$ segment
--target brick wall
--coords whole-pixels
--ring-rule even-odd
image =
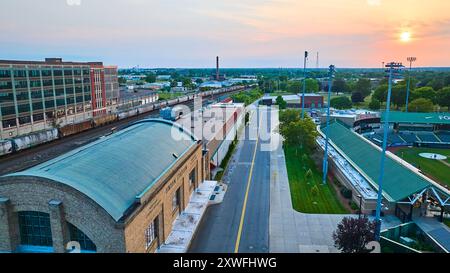
[[[20,241],[17,214],[20,211],[40,211],[50,214],[52,224],[58,221],[67,221],[74,225],[89,237],[97,245],[97,252],[123,252],[125,249],[123,230],[105,210],[85,195],[65,185],[49,181],[45,179],[32,177],[4,177],[0,179],[0,197],[9,199],[9,204],[7,209],[9,212],[8,220],[10,233],[0,232],[0,251],[15,251]],[[52,235],[55,239],[53,241],[55,251],[62,251],[69,239],[67,234],[54,234],[58,227],[52,225]],[[63,218],[59,220],[54,218],[57,217],[49,202],[53,200],[60,200],[62,205],[61,210]],[[4,221],[1,216],[0,221]],[[61,237],[63,241],[58,241]]]

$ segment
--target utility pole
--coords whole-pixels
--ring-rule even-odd
[[[409,65],[408,77],[407,88],[406,101],[405,112],[408,112],[409,94],[410,94],[410,85],[411,77],[412,63],[416,61],[418,59],[415,57],[407,57],[407,61],[409,62],[410,66]]]
[[[382,147],[382,152],[380,165],[380,169],[378,183],[378,191],[376,211],[376,215],[375,240],[380,242],[381,222],[382,196],[383,189],[382,185],[383,181],[387,143],[387,139],[389,126],[389,120],[390,106],[392,87],[392,80],[395,78],[399,78],[399,74],[403,65],[400,63],[391,62],[391,63],[386,64],[389,79],[388,82],[388,91],[386,105],[386,110],[384,120],[384,131]]]
[[[308,51],[305,51],[304,54],[304,76],[303,83],[302,100],[301,98],[302,102],[301,119],[304,119],[304,110],[306,86],[306,64],[308,56]]]
[[[335,66],[330,64],[329,69],[329,84],[328,88],[327,109],[326,127],[325,132],[325,145],[323,163],[323,184],[326,184],[326,181],[328,169],[328,141],[329,131],[330,111],[330,102],[332,86],[332,81],[334,76],[335,70]]]

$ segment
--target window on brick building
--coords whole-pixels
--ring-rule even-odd
[[[196,177],[196,168],[195,168],[190,172],[189,177],[189,184],[190,186],[194,186],[195,185]]]
[[[22,211],[18,213],[19,223],[20,239],[22,245],[47,246],[53,246],[49,214],[47,213],[32,211]]]
[[[89,251],[93,251],[96,252],[97,250],[96,246],[88,236],[86,235],[79,229],[75,226],[68,222],[67,221],[68,230],[69,228],[70,241],[75,241],[79,243],[80,245],[81,250]]]
[[[158,218],[154,219],[156,220],[153,220],[145,231],[146,249],[148,249],[158,237]]]
[[[180,207],[180,188],[176,190],[173,196],[172,201],[172,208],[174,212],[177,208],[179,208]]]

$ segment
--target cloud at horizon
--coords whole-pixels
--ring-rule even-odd
[[[446,11],[450,9],[450,1],[440,0],[398,0],[394,1],[372,0],[332,0],[310,1],[280,0],[166,0],[162,1],[132,0],[45,0],[36,1],[17,0],[0,2],[0,59],[28,59],[37,60],[57,55],[68,60],[96,60],[125,67],[213,67],[216,54],[221,56],[221,67],[299,67],[304,49],[311,52],[310,66],[315,66],[315,52],[320,52],[320,67],[333,63],[340,67],[379,67],[382,61],[405,61],[408,55],[418,56],[418,66],[450,66],[450,15]],[[411,32],[412,40],[407,43],[399,41],[399,35],[405,31]]]

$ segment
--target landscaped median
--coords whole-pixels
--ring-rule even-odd
[[[304,213],[333,214],[344,214],[349,213],[341,203],[333,186],[328,183],[323,185],[322,180],[322,173],[317,168],[314,162],[305,150],[298,147],[293,147],[288,145],[284,145],[285,156],[293,207],[297,211]],[[306,175],[309,171],[310,175]]]
[[[293,208],[298,211],[304,213],[333,214],[345,214],[349,212],[338,197],[338,193],[328,180],[326,184],[322,184],[322,174],[312,156],[315,152],[317,148],[316,139],[318,135],[315,123],[307,116],[303,119],[300,118],[300,111],[291,109],[280,112],[280,132],[284,139],[283,144],[292,200]]]

